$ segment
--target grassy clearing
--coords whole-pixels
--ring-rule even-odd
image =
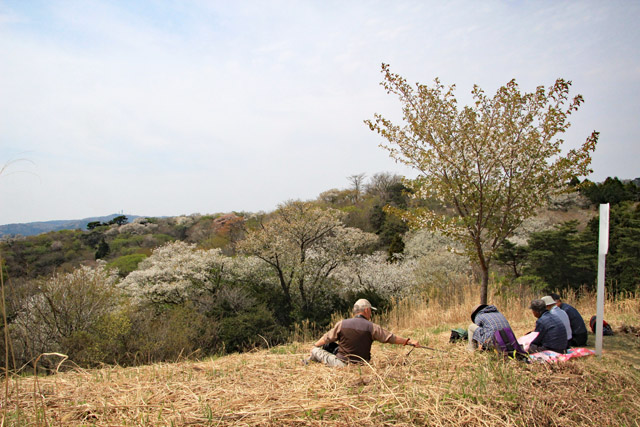
[[[110,367],[93,370],[76,370],[45,377],[10,377],[8,398],[4,403],[4,425],[118,425],[139,426],[162,425],[315,425],[319,426],[374,425],[611,425],[640,425],[640,339],[636,333],[640,324],[640,297],[606,302],[606,317],[617,332],[623,323],[629,332],[605,338],[603,358],[588,357],[554,365],[505,361],[490,352],[468,353],[462,344],[448,344],[449,328],[468,325],[468,315],[473,306],[472,289],[463,289],[456,308],[447,308],[445,299],[417,303],[401,302],[378,320],[396,331],[416,338],[440,351],[416,349],[409,354],[409,349],[398,346],[374,344],[372,364],[333,370],[315,363],[304,367],[300,362],[310,348],[312,339],[270,349],[192,362],[186,361],[132,368]],[[518,335],[532,329],[535,320],[526,308],[527,298],[513,296],[506,299],[493,295],[494,302],[507,316]],[[575,303],[587,320],[595,309],[594,297],[588,296]],[[589,335],[589,344],[593,345],[594,337]]]

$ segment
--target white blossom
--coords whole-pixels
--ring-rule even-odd
[[[362,255],[355,257],[348,263],[340,266],[332,276],[340,282],[344,291],[356,292],[363,291],[374,291],[385,298],[402,297],[414,290],[417,284],[416,271],[417,262],[412,259],[400,259],[394,262],[388,262],[386,253],[378,252],[371,255]]]
[[[195,245],[179,241],[169,243],[154,250],[151,256],[142,261],[137,270],[129,274],[119,285],[135,298],[150,300],[154,302],[179,303],[205,292],[214,293],[219,287],[227,268],[230,263],[229,258],[221,254],[220,249],[203,250],[196,249]]]
[[[134,222],[132,223],[125,224],[117,228],[120,233],[124,233],[140,235],[153,234],[158,229],[158,225],[153,223],[147,222],[141,223],[143,222]]]
[[[413,260],[416,274],[419,279],[419,287],[424,288],[435,287],[444,288],[457,281],[462,277],[468,277],[472,272],[470,260],[464,256],[464,251],[461,244],[449,237],[423,229],[408,234],[405,238],[405,262]]]

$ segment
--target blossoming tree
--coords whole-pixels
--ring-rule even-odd
[[[531,93],[522,93],[514,80],[499,88],[493,97],[489,97],[477,85],[472,89],[474,105],[459,108],[454,93],[455,86],[446,88],[436,79],[433,88],[417,83],[415,88],[399,75],[391,72],[388,64],[382,64],[383,86],[389,94],[398,95],[402,106],[404,124],[399,126],[377,114],[365,123],[389,142],[381,146],[389,151],[391,157],[414,168],[419,176],[405,184],[413,190],[412,197],[434,199],[452,210],[452,214],[444,216],[425,208],[399,213],[415,227],[438,230],[462,243],[468,256],[477,263],[481,272],[481,302],[486,304],[489,270],[495,252],[523,221],[534,214],[536,209],[544,204],[549,196],[559,192],[572,177],[589,175],[590,154],[595,148],[599,133],[593,132],[581,147],[562,153],[563,139],[556,137],[570,128],[568,118],[584,102],[581,94],[569,100],[570,81],[559,79],[547,89],[541,86]]]
[[[213,294],[219,289],[227,271],[227,267],[231,262],[230,258],[223,255],[219,249],[204,250],[196,249],[195,245],[179,241],[169,243],[154,250],[152,254],[140,263],[137,270],[131,273],[118,285],[135,298],[157,303],[180,304],[202,294]]]
[[[363,248],[376,241],[377,236],[354,228],[345,227],[341,220],[343,213],[330,209],[321,209],[311,202],[290,201],[279,206],[275,212],[263,220],[258,228],[249,231],[245,240],[241,242],[239,247],[242,253],[259,258],[274,272],[285,298],[286,310],[292,310],[295,296],[299,298],[301,309],[305,312],[311,308],[315,298],[322,294],[322,287],[327,285],[328,279],[337,267],[346,262]]]
[[[335,277],[341,284],[342,289],[353,293],[364,292],[372,292],[387,299],[404,297],[416,288],[417,282],[415,273],[417,268],[417,261],[413,259],[403,259],[398,262],[392,262],[388,260],[388,255],[384,252],[379,251],[372,254],[363,254],[353,258],[350,262],[342,265],[336,270]]]

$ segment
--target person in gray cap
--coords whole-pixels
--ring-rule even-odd
[[[352,318],[339,321],[335,326],[316,342],[311,350],[311,355],[309,360],[325,364],[329,366],[342,367],[349,363],[361,363],[365,361],[370,361],[371,355],[370,351],[373,341],[419,347],[418,341],[396,335],[371,322],[372,311],[376,310],[367,299],[359,299],[354,305]],[[322,348],[328,344],[338,342],[337,355]]]
[[[547,350],[551,350],[558,353],[565,353],[567,346],[567,339],[566,330],[561,320],[549,312],[544,301],[540,299],[532,301],[530,307],[532,313],[537,319],[536,321],[535,332],[538,332],[538,336],[531,342],[529,349],[529,353],[534,353]]]

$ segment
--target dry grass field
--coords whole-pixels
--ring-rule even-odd
[[[160,426],[171,425],[244,426],[321,426],[440,425],[615,426],[640,425],[640,296],[606,301],[605,318],[613,325],[616,335],[604,339],[604,355],[585,357],[558,364],[530,364],[502,359],[490,352],[467,353],[464,344],[449,344],[450,329],[467,325],[477,288],[464,286],[428,302],[400,302],[376,320],[392,330],[419,340],[433,350],[374,344],[372,364],[335,369],[316,364],[301,364],[316,336],[299,335],[293,343],[252,352],[196,361],[187,361],[130,368],[112,367],[91,370],[69,369],[47,376],[10,376],[6,382],[2,412],[2,426]],[[518,336],[532,329],[535,320],[526,306],[532,297],[524,292],[517,295],[493,294],[490,300],[507,316]],[[595,311],[595,299],[589,295],[577,300],[569,295],[566,300],[576,306],[587,320]],[[588,345],[593,346],[595,337],[590,334]]]

